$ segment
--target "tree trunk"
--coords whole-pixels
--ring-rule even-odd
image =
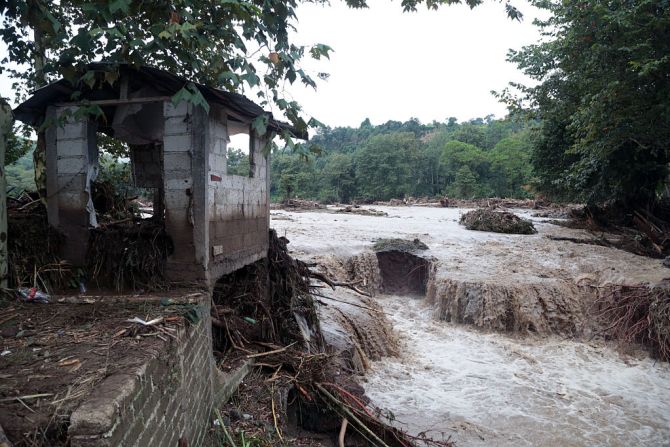
[[[5,157],[7,146],[7,138],[13,122],[13,116],[11,108],[5,100],[0,97],[0,288],[7,288],[8,270],[8,260],[7,241],[8,237],[7,230],[7,188],[5,174]]]
[[[35,83],[39,89],[48,83],[44,69],[46,64],[46,49],[44,33],[37,22],[35,11],[45,8],[39,1],[31,1],[30,6],[34,11],[28,15],[29,24],[33,31],[35,51],[33,57],[34,57]],[[36,188],[42,201],[46,204],[47,193],[46,190],[46,143],[44,131],[37,133],[37,143],[33,153],[34,171]]]

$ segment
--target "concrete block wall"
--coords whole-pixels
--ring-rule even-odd
[[[68,433],[71,447],[177,447],[181,438],[190,446],[201,446],[211,424],[211,414],[218,390],[218,378],[212,354],[211,321],[208,295],[203,294],[199,302],[201,320],[196,324],[180,329],[176,340],[170,340],[153,358],[134,370],[110,376],[94,389],[90,397],[79,406],[71,415]]]
[[[170,102],[164,102],[165,131],[163,145],[163,153],[166,229],[175,242],[175,252],[168,260],[168,278],[175,280],[203,280],[209,282],[216,281],[219,277],[265,257],[268,246],[269,212],[268,199],[269,183],[267,158],[261,153],[264,141],[254,136],[251,146],[253,175],[247,176],[227,175],[226,154],[229,139],[227,118],[224,111],[213,108],[206,115],[203,110],[184,103],[175,106]]]
[[[253,176],[228,175],[226,169],[226,151],[228,139],[227,125],[216,117],[210,117],[210,138],[208,202],[210,260],[209,267],[210,277],[213,281],[224,275],[265,257],[268,249],[269,209],[267,157],[262,154],[263,141],[255,136],[250,145],[250,156],[252,160]]]
[[[170,101],[166,101],[163,108],[164,118],[163,157],[164,176],[163,178],[166,231],[173,240],[175,249],[173,254],[168,258],[166,276],[173,281],[189,281],[206,279],[206,266],[197,264],[195,252],[194,227],[195,223],[193,213],[194,202],[193,179],[194,175],[193,162],[194,150],[193,146],[194,134],[193,106],[185,101],[175,105]]]
[[[97,167],[98,159],[96,125],[83,118],[75,119],[73,115],[77,109],[73,107],[69,108],[61,107],[57,108],[51,107],[47,116],[59,123],[51,127],[46,131],[47,151],[47,194],[49,198],[48,215],[50,224],[58,228],[64,233],[67,242],[64,247],[63,257],[75,265],[83,265],[88,244],[88,228],[95,219],[94,211],[92,217],[87,208],[90,199],[89,194],[91,186],[87,178],[91,167]]]

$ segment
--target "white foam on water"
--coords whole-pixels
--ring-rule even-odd
[[[425,431],[432,437],[450,436],[462,446],[670,446],[670,365],[647,359],[625,358],[609,346],[553,338],[525,337],[481,332],[471,328],[434,320],[433,310],[425,307],[423,301],[410,297],[377,297],[405,345],[400,356],[373,363],[371,371],[363,378],[366,391],[376,405],[392,411],[401,425],[415,433]],[[434,259],[438,278],[512,285],[522,283],[539,284],[556,280],[575,281],[588,274],[595,283],[654,283],[670,275],[657,261],[610,248],[551,240],[547,236],[582,238],[593,237],[588,232],[551,225],[540,218],[532,218],[538,230],[535,235],[507,235],[466,230],[457,223],[465,208],[373,207],[388,213],[389,217],[378,217],[317,212],[272,211],[272,226],[292,241],[288,248],[300,259],[317,259],[326,255],[345,258],[369,249],[377,238],[398,237],[408,239],[419,238],[431,248],[424,254]],[[532,212],[515,210],[529,219]]]
[[[363,384],[373,404],[392,411],[400,425],[414,433],[426,432],[433,437],[451,436],[459,445],[540,446],[653,446],[670,445],[670,368],[668,364],[646,359],[625,358],[607,346],[588,344],[555,338],[513,338],[505,335],[484,333],[470,328],[433,320],[431,310],[426,308],[422,300],[394,296],[378,298],[405,346],[401,355],[374,363]]]

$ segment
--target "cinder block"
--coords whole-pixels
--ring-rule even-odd
[[[87,122],[82,120],[83,121],[71,121],[66,123],[62,125],[57,125],[56,132],[56,136],[57,140],[87,139],[88,128]]]
[[[164,142],[164,152],[188,152],[193,147],[192,136],[189,132],[184,134],[170,135],[164,135],[163,144]]]
[[[166,178],[165,182],[165,186],[166,190],[183,190],[192,187],[193,183],[192,178],[188,177],[187,178],[183,178],[187,174],[182,172],[181,175],[177,175],[176,177],[183,177],[181,178]],[[174,173],[174,171],[171,172]]]
[[[84,139],[78,139],[62,140],[58,139],[56,144],[57,152],[58,157],[81,156],[88,156],[88,140]]]
[[[87,159],[84,155],[77,156],[59,157],[57,161],[57,169],[59,174],[64,175],[71,174],[86,174],[88,170],[88,166]]]
[[[78,194],[83,193],[85,189],[86,177],[84,174],[59,174],[57,178],[58,191],[57,194],[60,195],[64,193],[76,193]],[[63,207],[63,204],[59,205]]]
[[[178,115],[176,116],[166,117],[164,124],[164,136],[167,136],[183,134],[190,134],[191,130],[191,124],[190,117],[186,115]]]
[[[182,116],[187,115],[190,111],[190,105],[188,102],[184,101],[179,102],[177,105],[174,105],[172,101],[168,100],[163,103],[163,111],[165,117]]]
[[[164,169],[166,173],[173,170],[179,170],[184,169],[191,170],[192,166],[192,156],[188,153],[164,153]]]

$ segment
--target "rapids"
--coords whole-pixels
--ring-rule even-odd
[[[434,438],[450,437],[462,446],[496,445],[505,446],[589,446],[670,445],[670,367],[632,349],[623,354],[617,346],[590,340],[588,309],[594,285],[655,283],[670,275],[657,261],[610,248],[549,240],[546,236],[589,237],[587,232],[552,225],[539,218],[532,218],[539,233],[534,235],[506,235],[468,231],[456,223],[463,209],[407,207],[373,207],[388,212],[388,218],[318,212],[272,211],[272,226],[291,241],[289,248],[296,257],[321,263],[333,275],[343,279],[356,279],[378,291],[381,275],[369,250],[377,238],[419,238],[431,248],[421,255],[431,259],[434,268],[429,280],[427,298],[381,295],[367,302],[373,313],[359,317],[361,308],[329,302],[324,311],[324,320],[338,320],[344,309],[347,324],[335,324],[333,334],[341,338],[347,332],[356,332],[351,342],[361,354],[366,371],[360,381],[374,404],[392,412],[398,425],[416,434],[423,432]],[[325,294],[350,302],[355,299],[350,291],[339,289]],[[393,338],[387,348],[379,337]],[[530,218],[531,212],[519,209],[517,213]],[[367,327],[373,327],[377,319],[380,327],[368,333]]]

